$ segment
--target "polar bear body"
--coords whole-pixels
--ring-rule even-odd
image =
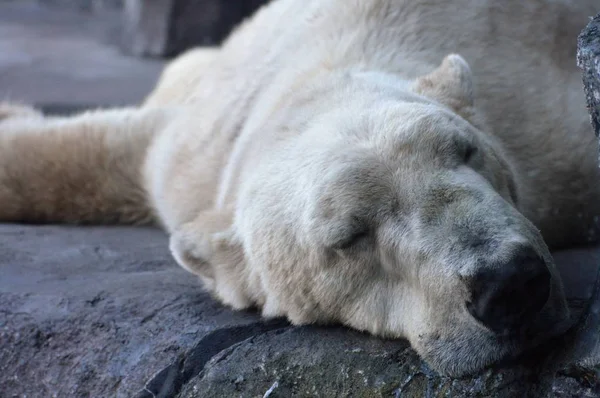
[[[235,308],[260,307],[264,316],[287,316],[293,323],[338,322],[383,336],[404,337],[437,369],[450,374],[471,372],[533,344],[527,336],[561,325],[568,316],[560,281],[547,250],[595,241],[600,211],[596,142],[590,129],[575,61],[575,36],[595,10],[592,1],[510,0],[499,5],[491,1],[313,0],[276,0],[236,30],[220,49],[191,51],[169,64],[154,91],[140,107],[87,113],[69,118],[49,118],[6,104],[0,110],[0,219],[8,221],[160,223],[169,233],[174,256],[183,267],[198,275],[219,300]],[[512,303],[511,294],[525,302]]]
[[[217,156],[223,156],[206,190],[219,193],[205,207],[235,201],[239,169],[236,157],[242,155],[233,147],[242,147],[246,157],[253,157],[247,144],[257,133],[252,126],[261,124],[275,102],[326,69],[340,68],[356,71],[374,71],[396,75],[407,81],[434,70],[447,53],[459,52],[469,63],[474,74],[477,106],[496,136],[509,151],[523,181],[526,215],[543,231],[546,241],[553,246],[565,246],[587,239],[591,226],[583,224],[577,214],[586,212],[590,194],[594,194],[596,155],[590,148],[595,146],[581,92],[581,79],[575,64],[576,37],[587,17],[595,12],[593,1],[574,5],[567,2],[512,2],[499,6],[470,1],[458,3],[417,3],[386,1],[355,1],[343,6],[334,1],[318,2],[277,1],[240,27],[218,53],[211,54],[213,65],[204,66],[207,55],[201,50],[185,69],[172,71],[181,80],[195,82],[184,86],[186,98],[176,98],[175,103],[193,103],[206,111],[201,122],[202,128],[180,133],[194,138],[182,138],[181,150],[196,153],[205,149],[190,150],[187,143],[205,134],[228,142],[226,149],[219,147]],[[161,86],[146,102],[173,104],[169,99],[159,99]],[[159,186],[158,191],[169,191],[173,188]],[[580,169],[589,170],[588,176],[578,173]],[[569,159],[563,159],[566,152],[573,154]],[[222,162],[229,162],[224,174]],[[164,180],[174,181],[167,172]],[[171,78],[167,70],[162,79]],[[180,207],[168,203],[165,208]],[[169,158],[188,158],[184,155]]]

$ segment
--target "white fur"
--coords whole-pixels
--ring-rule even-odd
[[[143,221],[152,216],[171,234],[170,246],[177,261],[189,271],[198,274],[215,297],[234,308],[261,307],[264,317],[287,316],[294,324],[338,322],[379,335],[406,338],[438,370],[455,375],[473,371],[525,348],[501,342],[468,314],[464,306],[471,294],[463,282],[483,267],[499,267],[523,244],[532,246],[553,273],[552,294],[543,314],[558,324],[568,316],[562,289],[547,248],[586,243],[590,229],[598,230],[599,198],[596,142],[590,130],[574,56],[576,35],[596,9],[593,1],[509,0],[502,2],[470,0],[445,1],[369,0],[276,0],[238,28],[220,49],[191,51],[168,65],[156,89],[140,108],[80,115],[65,121],[50,119],[9,104],[0,107],[0,219],[103,222],[113,213],[121,214],[116,221]],[[481,238],[496,244],[483,254],[468,242]],[[92,190],[80,192],[72,181],[95,181]],[[343,242],[361,231],[365,235],[347,247]],[[464,160],[466,147],[478,148],[471,160]],[[110,159],[118,161],[113,169],[106,166]]]

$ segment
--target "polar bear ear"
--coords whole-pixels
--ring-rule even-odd
[[[469,65],[460,55],[455,54],[451,54],[446,56],[440,66],[432,72],[427,75],[417,78],[413,86],[413,90],[417,93],[436,100],[449,107],[459,114],[467,113],[471,113],[468,109],[474,106],[472,74]]]

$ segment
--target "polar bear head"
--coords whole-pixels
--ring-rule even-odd
[[[225,286],[217,295],[237,307],[258,303],[265,316],[287,316],[293,323],[340,323],[384,337],[407,338],[420,355],[436,369],[452,376],[476,371],[500,359],[516,354],[533,344],[567,319],[568,313],[560,281],[547,248],[536,227],[521,214],[519,178],[501,144],[488,134],[473,105],[470,70],[463,58],[451,54],[434,72],[408,83],[386,83],[387,77],[354,76],[325,90],[330,101],[315,108],[329,110],[290,128],[300,130],[255,163],[241,189],[231,232],[212,234],[219,241],[196,257],[218,257],[211,273],[213,279],[228,268]],[[234,254],[233,266],[227,263],[227,250]]]

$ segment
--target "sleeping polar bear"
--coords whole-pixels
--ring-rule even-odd
[[[259,307],[265,317],[287,316],[294,324],[339,323],[385,337],[406,339],[436,370],[453,376],[468,373],[520,352],[564,327],[569,316],[561,284],[548,249],[592,242],[598,232],[600,197],[597,147],[589,126],[575,58],[576,35],[595,11],[596,0],[508,0],[501,2],[470,0],[276,0],[241,26],[220,49],[190,51],[168,66],[155,90],[141,107],[94,111],[71,117],[45,117],[32,109],[6,103],[0,109],[0,220],[15,222],[131,223],[159,222],[169,233],[172,253],[181,266],[198,275],[218,299],[236,309]]]

